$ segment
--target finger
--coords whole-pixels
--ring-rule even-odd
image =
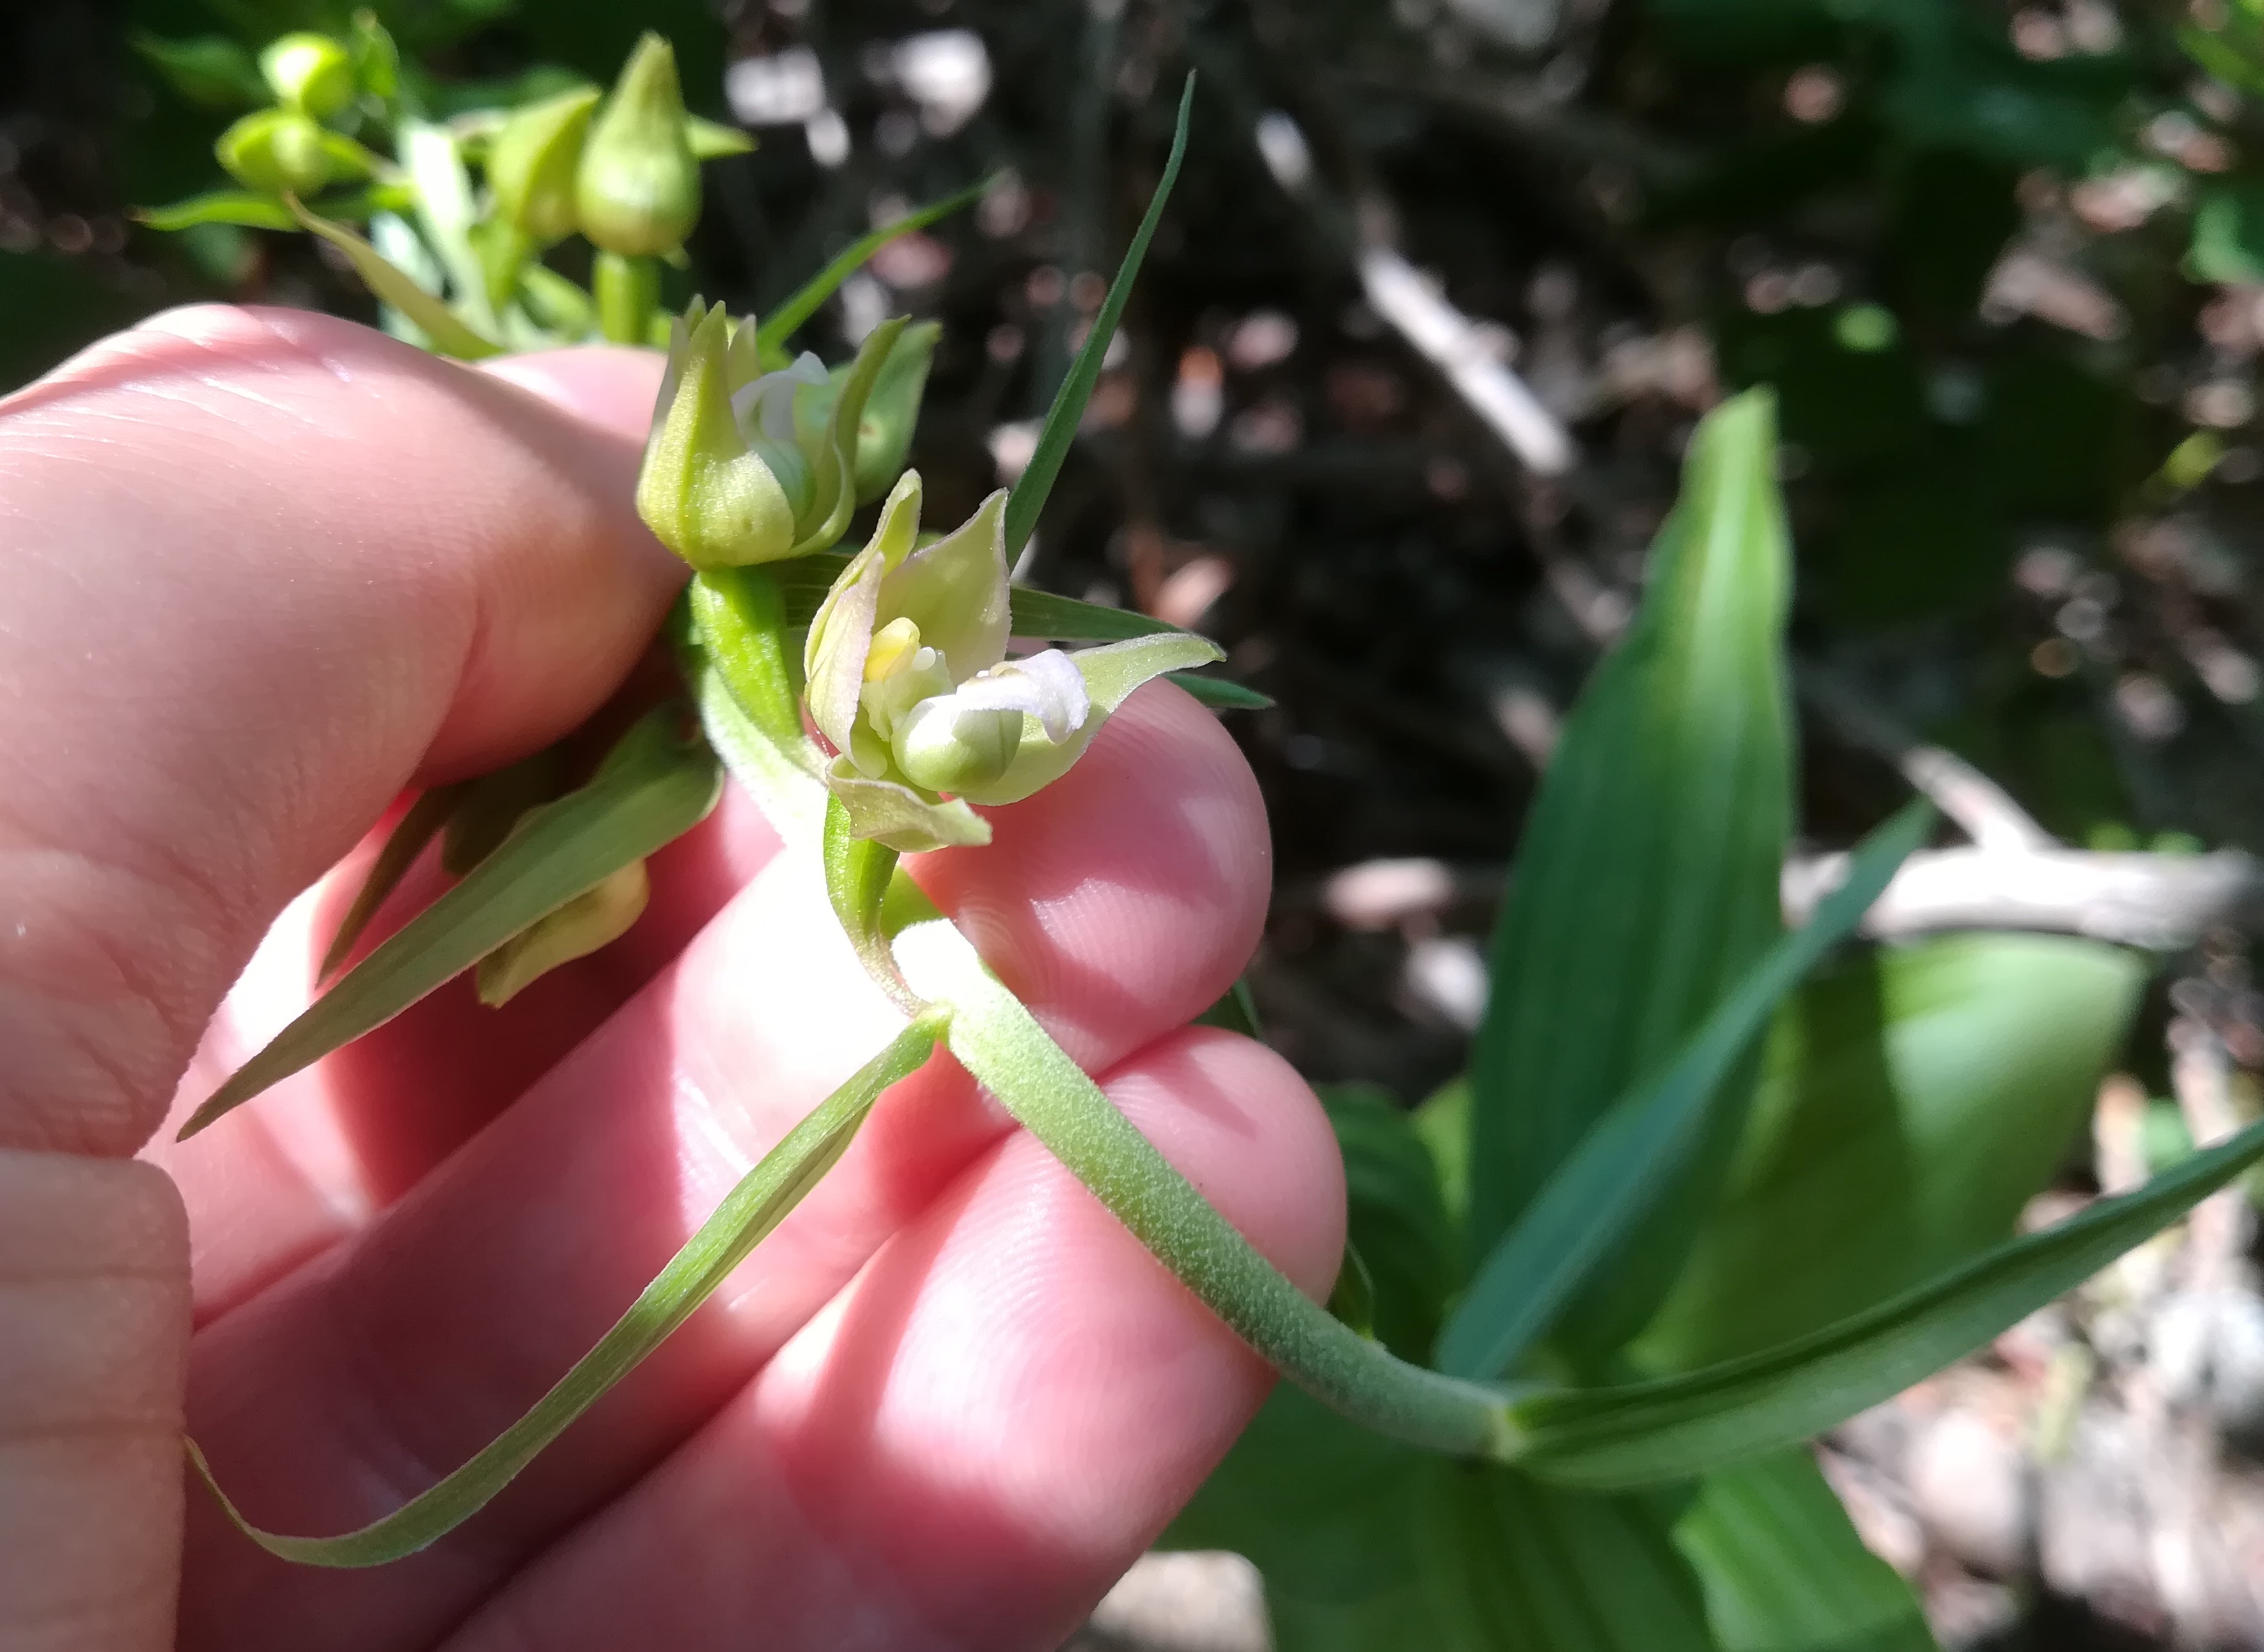
[[[744,1169],[899,1025],[849,954],[812,867],[782,860],[765,871],[667,974],[413,1194],[338,1252],[219,1322],[200,1339],[192,1409],[198,1438],[253,1518],[289,1531],[337,1531],[372,1519],[485,1444],[591,1344]],[[842,1163],[703,1313],[459,1537],[380,1575],[314,1574],[281,1567],[201,1510],[193,1510],[185,1632],[250,1651],[322,1634],[337,1651],[422,1643],[463,1612],[522,1557],[680,1440],[1009,1125],[946,1064],[892,1090]],[[996,855],[965,870],[957,892],[1005,911],[1028,868],[1055,868],[1035,895],[1087,917],[1027,927],[1033,975],[1080,994],[1094,989],[1047,948],[1075,960],[1121,952],[1103,1005],[1040,996],[1032,1006],[1050,1024],[1081,1022],[1103,1062],[1119,1061],[1212,1001],[1239,968],[1263,916],[1263,818],[1252,780],[1217,723],[1175,689],[1143,689],[1102,732],[1086,764],[1009,815],[1029,856]],[[1070,883],[1055,839],[1082,846],[1085,876]],[[1153,888],[1159,865],[1179,869],[1172,888]]]
[[[308,313],[209,308],[175,311],[101,346],[0,407],[0,530],[10,554],[0,699],[51,712],[0,721],[0,764],[12,778],[0,859],[15,921],[0,928],[0,1044],[11,1056],[0,1094],[0,1144],[118,1154],[137,1147],[156,1121],[212,1009],[285,902],[342,855],[410,777],[490,767],[564,731],[602,699],[648,642],[681,571],[634,518],[634,443],[551,408],[521,388],[440,361],[367,330]]]
[[[1055,1648],[1194,1489],[1257,1407],[1270,1380],[1266,1368],[1034,1140],[1018,1133],[976,1163],[704,1429],[630,1493],[555,1547],[446,1645],[454,1652],[540,1646],[559,1652],[650,1643],[689,1651],[743,1645],[751,1633],[780,1652],[851,1647]],[[1112,1098],[1251,1239],[1314,1295],[1326,1288],[1342,1245],[1342,1176],[1326,1119],[1302,1081],[1271,1053],[1231,1035],[1194,1030],[1146,1050],[1107,1084]]]
[[[179,1542],[181,1388],[188,1318],[181,1207],[163,1175],[147,1166],[0,1150],[0,1644],[15,1652],[61,1652],[77,1647],[150,1652],[170,1645]]]

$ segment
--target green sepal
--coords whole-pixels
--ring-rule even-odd
[[[896,338],[874,379],[855,433],[853,466],[856,504],[867,505],[886,495],[903,470],[941,326],[933,321],[906,326]],[[847,369],[836,369],[837,377],[845,379]]]
[[[1076,435],[1133,285],[1178,177],[1186,150],[1192,115],[1195,78],[1192,71],[1186,77],[1178,112],[1172,144],[1161,178],[1104,300],[1048,412],[1031,457],[1013,487],[1006,518],[1006,547],[1010,563],[1017,560],[1031,536],[1041,509]]]
[[[751,152],[759,146],[754,134],[695,115],[687,117],[685,126],[686,141],[695,161],[704,162]]]
[[[285,202],[300,226],[338,248],[377,299],[395,308],[424,332],[437,352],[463,359],[480,359],[503,353],[503,346],[475,331],[436,298],[351,229],[316,215],[289,196]]]
[[[855,458],[859,433],[869,395],[907,322],[903,317],[887,319],[868,334],[835,389],[814,466],[811,511],[796,522],[797,537],[788,556],[799,556],[833,547],[845,531],[857,505]]]
[[[1180,632],[1183,628],[1136,612],[1076,599],[1028,586],[1016,585],[1010,591],[1011,634],[1027,641],[1104,642]],[[777,565],[772,571],[779,582],[788,625],[808,626],[854,553],[826,550]]]
[[[869,840],[897,852],[924,852],[947,847],[979,847],[991,841],[990,825],[961,800],[933,798],[900,782],[867,776],[845,756],[835,758],[825,772],[825,783],[852,837]]]
[[[193,1467],[233,1523],[261,1547],[290,1561],[322,1568],[363,1568],[384,1564],[424,1549],[475,1514],[554,1440],[686,1321],[838,1163],[880,1096],[926,1061],[939,1037],[942,1018],[932,1012],[909,1025],[884,1050],[807,1115],[746,1175],[605,1336],[527,1413],[471,1460],[390,1515],[351,1532],[327,1538],[291,1537],[254,1526],[220,1489],[195,1442],[185,1442]]]
[[[683,731],[683,707],[660,706],[631,728],[590,784],[528,815],[501,848],[374,951],[218,1089],[183,1127],[182,1137],[192,1135],[280,1080],[391,1019],[543,917],[687,831],[708,815],[721,793],[721,769],[707,742]]]

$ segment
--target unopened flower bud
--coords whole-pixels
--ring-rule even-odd
[[[663,388],[637,487],[639,513],[663,543],[698,569],[774,561],[789,554],[795,543],[794,509],[786,489],[744,436],[733,407],[734,380],[752,371],[751,323],[734,327],[721,304],[702,312],[696,304],[685,320],[675,324]]]
[[[352,175],[352,146],[340,152],[341,142],[303,112],[285,109],[269,109],[246,115],[225,130],[214,146],[220,163],[245,187],[268,194],[312,195],[337,178]]]
[[[269,44],[258,56],[263,76],[284,106],[319,119],[327,118],[345,107],[356,95],[356,77],[349,52],[341,43],[318,33],[301,32],[284,34]]]
[[[547,972],[597,951],[625,934],[644,910],[649,898],[649,880],[644,860],[635,860],[541,918],[483,959],[475,974],[481,1002],[498,1007]]]
[[[513,112],[495,138],[487,161],[487,178],[501,214],[540,243],[555,243],[573,232],[577,226],[577,177],[591,116],[603,94],[585,86],[526,105]]]
[[[697,222],[700,207],[700,188],[671,47],[660,36],[649,33],[642,38],[588,136],[577,176],[577,215],[582,233],[600,248],[626,257],[670,253],[680,245]]]

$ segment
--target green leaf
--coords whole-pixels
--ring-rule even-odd
[[[1936,1652],[1936,1644],[1912,1590],[1886,1563],[1865,1547],[1836,1496],[1806,1451],[1793,1451],[1709,1475],[1673,1528],[1674,1544],[1696,1569],[1706,1597],[1709,1617],[1723,1652]]]
[[[2191,242],[2186,262],[2188,272],[2195,280],[2232,284],[2253,284],[2264,279],[2264,192],[2253,184],[2220,184],[2209,187],[2194,218]]]
[[[1715,1652],[1698,1577],[1669,1536],[1668,1511],[1652,1499],[1588,1494],[1542,1485],[1514,1470],[1494,1465],[1432,1463],[1422,1545],[1433,1597],[1449,1633],[1442,1646],[1462,1652]]]
[[[893,956],[882,911],[899,859],[899,851],[871,839],[854,837],[849,808],[838,795],[828,805],[823,839],[823,857],[828,899],[847,939],[874,981],[907,1011],[918,1014],[923,1005],[905,984]]]
[[[1457,1239],[1440,1199],[1436,1166],[1407,1113],[1386,1092],[1368,1084],[1334,1084],[1317,1087],[1344,1159],[1347,1200],[1347,1240],[1363,1259],[1373,1287],[1370,1323],[1377,1338],[1402,1359],[1424,1359],[1436,1337],[1444,1304],[1452,1286]]]
[[[1169,679],[1206,706],[1217,710],[1265,710],[1276,704],[1270,697],[1231,680],[1193,672],[1175,672],[1168,675]]]
[[[464,359],[479,359],[502,353],[503,346],[475,331],[443,303],[353,232],[344,226],[316,215],[301,204],[287,198],[287,205],[301,227],[330,243],[341,251],[374,295],[408,318],[424,332],[436,351]]]
[[[758,326],[757,350],[766,366],[786,366],[782,352],[786,342],[849,277],[864,265],[880,248],[899,236],[924,228],[977,201],[990,185],[989,178],[924,206],[860,238],[780,305]]]
[[[344,961],[369,923],[424,850],[447,822],[468,788],[461,783],[427,790],[407,809],[385,843],[339,926],[318,967],[317,981],[327,981]]]
[[[1513,1420],[1524,1435],[1517,1460],[1555,1482],[1592,1487],[1615,1487],[1687,1477],[1799,1443],[1927,1377],[2074,1286],[2264,1156],[2264,1123],[2165,1172],[2130,1195],[2100,1200],[2052,1228],[2009,1242],[1906,1293],[1790,1343],[1688,1373],[1624,1387],[1545,1393],[1512,1402]]]
[[[159,231],[177,231],[204,224],[227,224],[274,230],[291,230],[297,223],[288,208],[279,199],[246,190],[225,189],[200,194],[163,206],[134,209],[134,217]]]
[[[1966,934],[1861,953],[1817,978],[1781,1012],[1748,1130],[1717,1206],[1665,1306],[1629,1351],[1637,1366],[1652,1374],[1700,1367],[1785,1342],[1884,1300],[2009,1236],[2026,1202],[2048,1182],[2093,1106],[2100,1076],[2119,1049],[2147,968],[2137,954],[2097,942],[2043,935]]]
[[[1532,1202],[1599,1117],[1637,1080],[1659,1069],[1781,931],[1779,880],[1788,831],[1792,750],[1781,644],[1789,555],[1774,470],[1774,406],[1765,391],[1729,401],[1702,423],[1690,446],[1681,499],[1655,545],[1650,588],[1624,642],[1600,665],[1570,717],[1524,830],[1512,890],[1492,946],[1492,1000],[1474,1051],[1469,1235],[1473,1256],[1484,1256]],[[1742,1126],[1751,1067],[1724,1080],[1686,1173],[1568,1315],[1558,1336],[1577,1359],[1593,1363],[1642,1326],[1665,1293]]]
[[[193,104],[217,109],[256,108],[267,105],[272,97],[251,54],[237,41],[223,36],[206,36],[172,40],[139,31],[131,38],[134,51],[159,72],[178,94]]]
[[[192,1464],[233,1522],[262,1547],[288,1561],[323,1568],[360,1568],[383,1564],[421,1550],[466,1520],[496,1496],[543,1449],[686,1320],[837,1163],[881,1094],[924,1064],[937,1040],[938,1028],[932,1018],[915,1021],[884,1050],[806,1116],[748,1173],[601,1340],[523,1417],[470,1460],[395,1512],[352,1532],[329,1538],[288,1537],[252,1525],[217,1486],[200,1450],[187,1442]]]
[[[441,868],[452,876],[461,878],[500,847],[528,812],[556,799],[569,787],[568,753],[562,744],[545,748],[503,768],[465,783],[461,799],[447,821],[441,850]]]
[[[745,130],[694,115],[687,118],[685,134],[694,159],[702,162],[748,153],[758,147],[755,136]]]
[[[1071,366],[1049,409],[1029,460],[1013,487],[1006,513],[1005,549],[1011,565],[1026,546],[1081,421],[1129,293],[1177,179],[1186,146],[1195,82],[1191,71],[1185,83],[1170,152],[1161,178],[1104,300]]]
[[[1719,1003],[1664,1069],[1631,1089],[1586,1134],[1489,1255],[1440,1339],[1439,1365],[1450,1374],[1484,1379],[1507,1372],[1686,1167],[1705,1133],[1712,1104],[1727,1076],[1743,1061],[1781,1001],[1832,947],[1851,934],[1902,863],[1931,830],[1936,816],[1930,802],[1915,800],[1858,847],[1843,883],[1821,902],[1809,924],[1768,948]]]
[[[1194,1025],[1210,1026],[1233,1032],[1263,1043],[1265,1040],[1262,1024],[1247,976],[1239,977],[1223,996],[1194,1019]]]
[[[589,785],[528,815],[506,843],[432,905],[381,945],[217,1090],[180,1132],[186,1138],[283,1078],[389,1020],[544,917],[690,830],[708,815],[720,794],[721,772],[706,743],[680,735],[681,706],[661,706],[631,729]]]

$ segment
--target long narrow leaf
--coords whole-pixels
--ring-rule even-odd
[[[924,228],[976,202],[991,186],[988,178],[925,206],[860,238],[780,304],[757,327],[757,351],[767,360],[774,360],[787,341],[848,278],[865,264],[884,245],[901,235]]]
[[[316,972],[318,981],[326,981],[345,960],[370,921],[432,838],[446,826],[468,787],[461,783],[430,789],[418,796],[388,836],[328,947]]]
[[[1593,1487],[1626,1486],[1686,1477],[1799,1443],[1932,1373],[2072,1288],[2264,1157],[2264,1124],[2257,1124],[2215,1148],[2195,1155],[2129,1196],[2103,1199],[2050,1228],[2009,1242],[1916,1289],[1792,1343],[1681,1376],[1619,1388],[1548,1393],[1513,1402],[1513,1417],[1525,1437],[1519,1460],[1551,1481]]]
[[[476,331],[351,229],[312,213],[301,204],[287,197],[287,203],[300,226],[338,248],[375,297],[399,312],[423,330],[437,351],[464,359],[480,359],[503,353],[503,346]]]
[[[1185,153],[1192,114],[1195,76],[1188,74],[1178,112],[1173,141],[1162,176],[1102,304],[1048,413],[1030,459],[1012,489],[1005,516],[1005,552],[1011,564],[1027,543],[1077,431],[1135,280],[1176,181]]]
[[[1758,960],[1694,1032],[1664,1072],[1635,1088],[1594,1126],[1488,1257],[1440,1339],[1440,1367],[1450,1374],[1483,1379],[1507,1372],[1687,1164],[1708,1119],[1708,1103],[1766,1027],[1778,1004],[1832,946],[1850,935],[1899,866],[1933,828],[1934,810],[1917,799],[1859,847],[1842,885],[1823,902],[1806,927],[1782,938]]]
[[[394,1018],[532,924],[627,866],[652,853],[704,819],[720,795],[722,771],[707,743],[675,734],[681,707],[667,706],[652,714],[628,736],[590,785],[528,815],[511,838],[426,909],[381,945],[218,1089],[182,1128],[185,1138],[274,1083]]]
[[[353,1532],[330,1538],[295,1537],[266,1531],[250,1523],[217,1485],[200,1451],[188,1441],[191,1460],[231,1520],[262,1547],[289,1561],[332,1569],[381,1565],[422,1549],[464,1522],[497,1495],[541,1451],[685,1322],[837,1163],[881,1095],[926,1061],[939,1035],[934,1019],[918,1020],[801,1121],[749,1172],[596,1345],[522,1417],[468,1462],[393,1513]]]
[[[1774,412],[1766,392],[1729,401],[1704,420],[1691,442],[1681,498],[1655,546],[1651,584],[1626,641],[1599,665],[1568,721],[1526,826],[1492,954],[1492,1003],[1474,1048],[1469,1243],[1474,1260],[1490,1252],[1600,1118],[1634,1083],[1659,1069],[1781,931],[1778,883],[1789,823],[1792,747],[1781,642],[1790,557],[1774,469]],[[1740,1132],[1757,1055],[1725,1078],[1689,1167],[1564,1315],[1556,1340],[1591,1369],[1648,1319],[1673,1281]]]

